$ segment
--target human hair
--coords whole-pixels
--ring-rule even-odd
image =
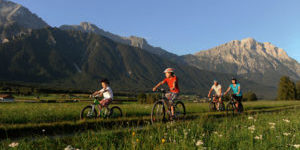
[[[103,79],[99,82],[104,83],[105,83],[109,85],[110,83],[108,79]]]
[[[174,77],[175,75],[175,73],[173,72],[171,72],[171,76]]]

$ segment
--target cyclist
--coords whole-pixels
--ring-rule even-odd
[[[173,105],[174,101],[177,97],[179,92],[180,92],[178,84],[178,79],[176,75],[174,73],[174,69],[172,68],[168,68],[164,70],[164,71],[166,78],[162,81],[157,84],[153,89],[153,91],[156,91],[158,87],[164,84],[164,83],[168,83],[167,84],[170,90],[171,91],[165,94],[167,95],[165,95],[169,102],[169,106],[171,107],[171,117],[174,118],[174,107]]]
[[[232,85],[231,83],[227,90],[224,94],[225,96],[231,89],[233,92],[233,96],[232,94],[233,98],[238,102],[234,105],[236,105],[236,108],[240,108],[239,106],[243,104],[241,104],[242,98],[242,93],[240,84],[238,83],[236,78],[232,78]]]
[[[217,108],[218,111],[219,109],[219,104],[222,103],[222,87],[218,82],[217,80],[214,80],[214,83],[210,90],[208,94],[209,99],[210,97],[210,96],[213,90],[215,91],[215,97],[214,95],[213,100],[214,102],[218,101],[217,104],[216,108]]]
[[[113,92],[111,88],[109,86],[109,80],[105,79],[104,79],[100,81],[102,86],[102,89],[93,93],[92,96],[101,97],[103,96],[103,99],[98,103],[97,104],[97,105],[99,109],[98,116],[100,116],[100,112],[103,107],[106,107],[112,102],[113,98]]]

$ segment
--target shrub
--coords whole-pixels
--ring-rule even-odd
[[[257,101],[257,97],[255,93],[251,91],[246,93],[243,95],[243,101]]]

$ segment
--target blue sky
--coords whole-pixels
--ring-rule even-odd
[[[65,24],[78,24],[83,21],[87,21],[95,24],[105,30],[123,36],[128,36],[133,35],[143,37],[152,45],[161,47],[169,51],[180,55],[190,53],[194,53],[199,51],[208,49],[233,40],[240,40],[248,37],[252,37],[261,42],[270,42],[279,47],[285,49],[290,56],[300,62],[300,0],[184,0],[102,0],[12,0],[23,5],[42,18],[51,26],[59,26]]]

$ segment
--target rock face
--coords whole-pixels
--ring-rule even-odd
[[[84,32],[89,33],[93,33],[98,34],[102,36],[106,37],[116,42],[132,46],[140,48],[152,53],[163,57],[167,57],[174,60],[174,59],[179,58],[178,56],[163,49],[158,47],[154,47],[149,44],[148,43],[144,38],[133,36],[128,37],[124,37],[105,31],[104,30],[99,28],[95,25],[88,22],[81,22],[80,25],[62,25],[60,28],[60,29],[65,30],[75,30]]]
[[[26,8],[18,4],[8,1],[4,0],[0,0],[0,43],[7,43],[13,39],[17,36],[18,36],[29,33],[34,29],[38,29],[46,27],[48,27],[48,24],[46,23],[40,18],[36,15],[32,13]]]
[[[275,46],[268,42],[262,43],[258,42],[252,38],[248,38],[240,41],[236,40],[230,42],[216,47],[205,51],[201,51],[193,55],[187,55],[183,57],[187,63],[202,69],[219,72],[235,74],[255,81],[262,82],[268,85],[277,85],[278,80],[282,75],[287,75],[296,80],[300,80],[300,64],[295,60],[289,57],[286,52],[282,49]]]
[[[16,23],[21,26],[25,28],[37,29],[41,28],[46,27],[49,25],[46,23],[40,18],[36,15],[32,13],[26,8],[21,5],[8,1],[4,0],[0,0],[0,24],[1,26],[5,26],[9,25],[13,23]]]

